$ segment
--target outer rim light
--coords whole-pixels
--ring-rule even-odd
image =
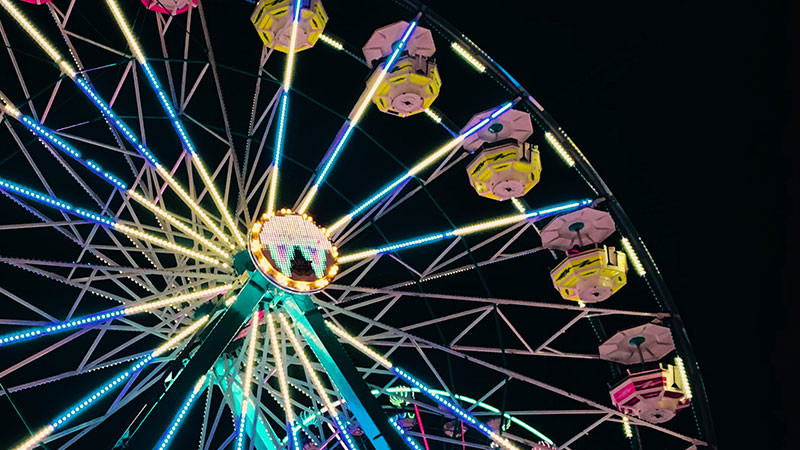
[[[339,255],[337,247],[331,242],[333,265],[327,267],[325,276],[312,281],[293,280],[271,265],[264,252],[265,247],[261,243],[259,234],[266,223],[276,217],[287,216],[297,216],[302,217],[318,228],[323,235],[330,240],[330,231],[317,225],[311,216],[307,214],[299,214],[289,209],[284,208],[277,211],[264,213],[250,228],[250,239],[248,247],[251,258],[256,267],[274,284],[281,289],[294,293],[309,294],[321,291],[328,286],[338,273],[339,269],[337,264]]]

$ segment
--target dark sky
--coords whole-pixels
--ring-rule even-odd
[[[431,4],[520,80],[580,145],[626,208],[652,251],[685,319],[706,382],[721,448],[743,448],[744,441],[759,448],[798,448],[797,427],[790,427],[789,416],[797,400],[796,378],[790,371],[798,357],[797,296],[798,243],[797,112],[796,102],[789,120],[790,95],[797,101],[797,34],[789,35],[789,17],[796,27],[797,7],[773,1],[712,3],[718,2],[535,2],[495,1],[483,4],[479,12],[464,7],[465,2],[440,0]]]

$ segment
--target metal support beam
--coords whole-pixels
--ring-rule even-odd
[[[348,408],[355,416],[370,441],[376,450],[394,450],[406,448],[406,444],[391,426],[381,407],[338,339],[327,326],[321,311],[308,296],[293,296],[285,300],[285,309],[300,327],[302,333],[308,342],[316,357],[323,366],[327,375],[347,402]]]
[[[125,447],[132,449],[147,449],[155,447],[162,435],[164,424],[169,422],[199,378],[211,370],[217,360],[242,326],[249,318],[252,311],[270,287],[269,283],[259,272],[250,272],[250,278],[238,294],[237,300],[220,317],[194,352],[186,365],[180,372],[167,390],[144,417]]]

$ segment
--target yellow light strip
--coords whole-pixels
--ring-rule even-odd
[[[249,341],[247,351],[247,361],[245,369],[245,375],[242,381],[242,386],[243,398],[246,398],[249,394],[253,371],[253,367],[255,363],[255,352],[258,333],[257,332],[259,324],[259,311],[256,309],[253,314],[251,322],[251,328],[249,334]]]
[[[321,34],[318,38],[328,45],[340,51],[344,49],[344,47],[342,43],[324,34]]]
[[[17,119],[21,116],[21,112],[17,109],[12,104],[8,103],[5,103],[1,106],[3,107],[3,111],[8,114]]]
[[[524,206],[518,198],[511,197],[511,201],[515,208],[521,213],[526,213],[526,211]]]
[[[627,416],[623,416],[622,419],[623,430],[626,437],[626,438],[630,439],[633,438],[633,433],[631,425],[629,420]]]
[[[52,425],[48,425],[42,429],[34,435],[29,438],[21,444],[12,450],[29,450],[39,446],[40,443],[56,429]]]
[[[0,0],[0,4],[6,9],[17,22],[29,35],[48,55],[59,67],[65,74],[71,78],[76,77],[76,69],[67,61],[63,57],[42,34],[14,4],[9,0]]]
[[[266,314],[272,349],[275,360],[276,371],[278,372],[279,381],[281,392],[283,399],[287,422],[291,425],[295,422],[295,417],[292,409],[288,383],[286,376],[286,371],[283,362],[282,354],[278,345],[276,330],[271,313]]]
[[[235,295],[230,297],[226,300],[225,300],[224,304],[226,307],[230,307],[236,301],[238,297],[239,296]]]
[[[393,366],[390,361],[378,353],[359,341],[354,337],[342,329],[337,326],[332,322],[326,320],[326,325],[337,335],[380,364],[387,368],[392,368]]]
[[[166,249],[171,250],[197,260],[225,268],[231,267],[228,263],[208,256],[204,254],[180,245],[172,243],[167,240],[151,234],[117,222],[114,226],[115,229],[129,236],[134,236],[142,240],[147,241]]]
[[[684,363],[681,357],[675,357],[675,363],[678,368],[679,374],[681,378],[681,382],[684,393],[683,399],[691,399],[693,394],[692,393],[688,377],[686,371]]]
[[[288,336],[291,343],[300,359],[305,370],[318,392],[324,404],[331,416],[336,417],[338,414],[337,410],[333,407],[331,400],[312,366],[310,361],[307,356],[296,336],[290,327],[288,321],[282,313],[279,313],[279,318],[283,327],[284,333]]]
[[[435,122],[438,123],[436,124],[441,123],[442,119],[440,115],[439,115],[429,108],[426,108],[424,111],[425,114]]]
[[[118,5],[115,0],[105,0],[125,37],[133,54],[137,61],[141,63],[145,62],[145,58],[131,29],[124,17]]]
[[[190,293],[167,298],[160,300],[153,301],[138,305],[125,308],[123,313],[126,315],[131,315],[150,310],[157,309],[178,303],[196,299],[209,295],[217,295],[229,291],[233,286],[233,284],[229,283],[218,286]]]
[[[202,180],[206,186],[214,202],[238,243],[242,248],[246,245],[243,237],[236,226],[229,212],[205,167],[197,154],[193,154],[192,159]],[[115,0],[105,0],[112,13],[127,42],[138,62],[143,64],[146,62],[145,57],[130,27]],[[220,229],[219,233],[215,229],[215,233],[224,236]]]
[[[164,180],[169,185],[191,210],[197,214],[205,225],[219,238],[229,245],[231,249],[235,248],[228,237],[213,221],[208,214],[198,203],[193,200],[177,180],[174,179],[164,166],[158,165],[157,171]]]
[[[471,225],[458,228],[452,231],[451,234],[457,236],[462,236],[506,225],[512,224],[531,218],[529,214],[520,214],[516,215],[508,216]],[[534,218],[538,216],[533,216]]]
[[[407,179],[414,176],[447,154],[460,144],[467,137],[464,135],[459,135],[432,153],[430,155],[414,166],[403,176]],[[352,215],[348,214],[341,218],[328,228],[329,231],[333,232],[347,223],[352,219]]]
[[[231,255],[216,245],[210,240],[206,238],[188,226],[182,221],[163,208],[158,206],[134,190],[127,191],[129,196],[158,216],[165,219],[171,224],[177,228],[219,255],[228,260],[231,260]]]
[[[206,185],[213,200],[240,247],[243,248],[246,246],[243,236],[236,225],[217,189],[198,154],[195,153],[192,157],[192,160],[202,180]]]
[[[565,162],[569,167],[573,167],[575,164],[574,160],[550,131],[545,132],[545,137],[548,142],[551,146],[559,155]]]
[[[209,315],[205,315],[194,321],[191,325],[190,325],[155,349],[152,353],[152,357],[157,357],[169,350],[177,346],[183,339],[192,334],[209,321]]]
[[[316,184],[311,186],[311,187],[298,208],[298,212],[302,213],[306,211],[308,208],[312,199],[314,198],[318,191],[318,188]]]
[[[460,56],[477,70],[482,73],[486,71],[486,67],[465,49],[462,46],[455,42],[451,42],[451,48]]]
[[[296,45],[298,25],[298,21],[293,20],[290,38],[290,45],[289,50],[287,53],[287,59],[284,72],[283,89],[286,93],[290,90],[294,66],[294,62],[296,54]],[[294,7],[297,7],[296,3]]]
[[[629,259],[635,270],[640,276],[645,276],[646,272],[638,256],[633,249],[630,242],[626,237],[621,237],[621,243],[623,247],[629,258]]]

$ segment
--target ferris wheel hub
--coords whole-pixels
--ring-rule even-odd
[[[326,287],[338,273],[338,250],[331,241],[327,230],[318,226],[309,214],[298,214],[288,209],[282,209],[273,213],[266,213],[252,225],[250,232],[249,254],[257,269],[279,288],[294,293],[308,294],[320,291]]]

